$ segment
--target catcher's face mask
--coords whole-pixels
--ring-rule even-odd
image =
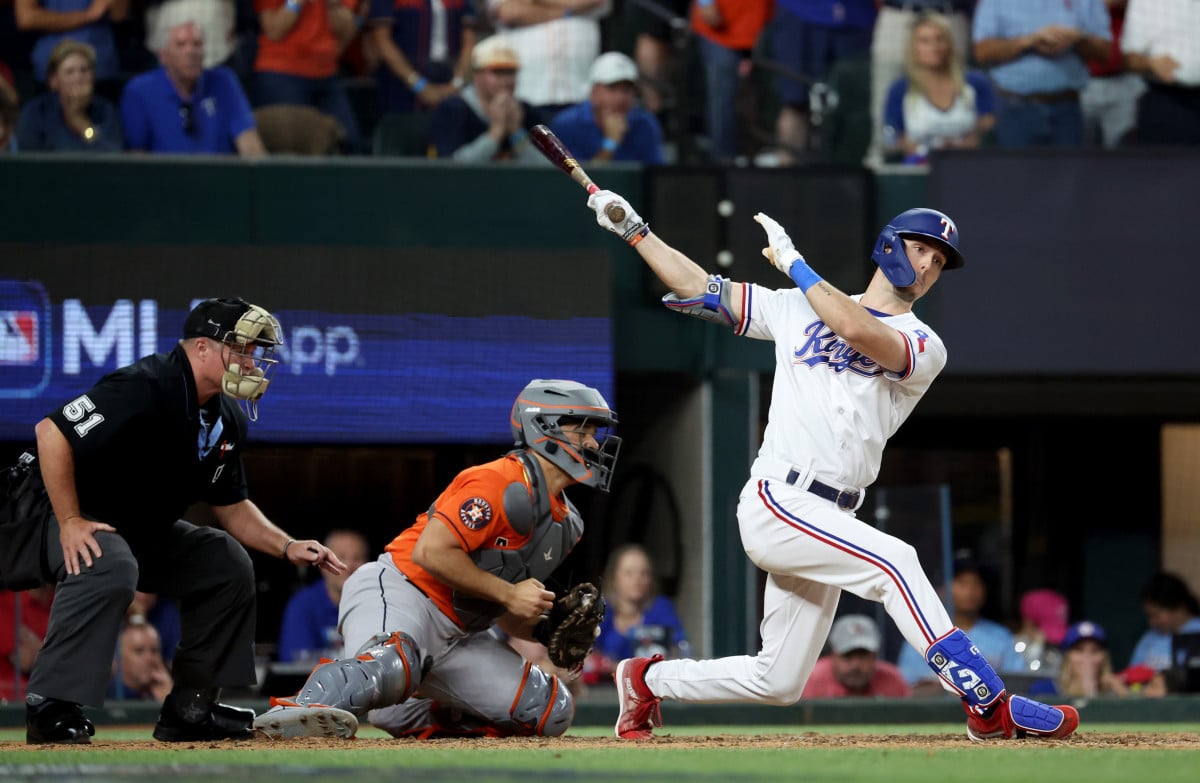
[[[277,347],[282,344],[282,329],[277,319],[261,307],[250,305],[248,310],[239,318],[233,330],[225,334],[223,341],[223,360],[226,368],[221,383],[223,393],[239,401],[251,421],[257,420],[257,404],[264,394],[278,363],[275,353]]]
[[[533,450],[564,471],[577,482],[608,492],[621,442],[620,438],[610,433],[617,422],[616,414],[597,390],[574,381],[538,379],[530,383],[514,403],[511,418],[515,446]],[[564,431],[563,426],[575,431],[569,435]]]

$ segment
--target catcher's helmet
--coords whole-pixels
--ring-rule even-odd
[[[914,208],[906,211],[897,216],[881,230],[872,254],[872,259],[883,271],[888,280],[898,287],[905,287],[915,283],[915,272],[908,261],[901,238],[907,236],[921,236],[936,242],[946,255],[945,270],[960,268],[964,265],[964,259],[958,248],[959,236],[957,227],[953,220],[943,213],[936,210],[925,208]]]
[[[511,414],[511,427],[516,446],[533,450],[563,470],[578,482],[605,491],[609,490],[621,440],[607,430],[617,423],[616,414],[597,390],[574,381],[537,379],[530,382],[514,402]],[[596,424],[597,449],[578,448],[567,439],[560,425],[564,419]]]

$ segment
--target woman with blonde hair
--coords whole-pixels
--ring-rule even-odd
[[[47,68],[47,80],[50,91],[31,100],[21,112],[17,127],[17,144],[19,152],[120,152],[123,148],[123,136],[118,112],[112,102],[95,93],[96,51],[90,44],[65,38],[55,46],[50,55]]]
[[[980,146],[983,137],[994,127],[996,120],[996,102],[994,89],[983,72],[966,70],[962,54],[957,51],[949,20],[940,13],[918,15],[912,27],[906,51],[905,76],[891,84],[885,103],[883,137],[885,159],[910,163],[926,163],[929,150],[944,148],[971,148]]]
[[[624,544],[610,554],[604,574],[603,587],[608,610],[600,627],[593,654],[585,665],[583,677],[588,684],[594,684],[610,677],[619,661],[631,657],[661,654],[667,659],[689,655],[689,648],[682,624],[670,599],[660,593],[650,557],[645,548],[638,544]]]

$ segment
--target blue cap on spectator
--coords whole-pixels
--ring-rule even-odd
[[[1106,633],[1100,625],[1090,621],[1082,621],[1071,626],[1067,631],[1062,641],[1062,649],[1069,649],[1083,640],[1092,639],[1102,644],[1106,644]]]

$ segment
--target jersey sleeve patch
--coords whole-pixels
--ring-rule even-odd
[[[946,359],[945,349],[936,335],[924,328],[898,330],[905,342],[907,365],[902,372],[885,372],[885,377],[893,381],[923,389],[928,386],[945,365]]]
[[[488,525],[493,520],[493,510],[491,504],[484,498],[478,496],[469,498],[462,503],[458,512],[459,519],[469,530],[479,530]]]

